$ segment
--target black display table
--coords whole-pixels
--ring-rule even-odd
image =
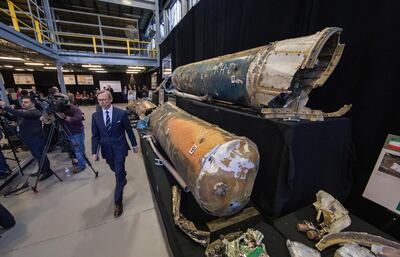
[[[316,215],[317,213],[315,209],[312,204],[297,211],[284,216],[274,221],[273,225],[284,237],[289,239],[293,241],[297,241],[302,243],[308,246],[315,248],[314,246],[317,242],[308,239],[305,234],[297,231],[296,225],[304,220],[315,221]],[[367,223],[356,216],[350,214],[350,216],[352,223],[349,227],[344,230],[345,231],[366,232],[373,235],[377,235],[385,238],[391,240],[396,241],[394,238],[386,234],[380,230]],[[331,247],[321,252],[321,257],[333,257],[335,252],[339,247]]]
[[[350,192],[352,176],[351,170],[352,158],[351,125],[350,120],[346,118],[337,118],[319,122],[302,121],[298,122],[287,122],[280,120],[266,119],[253,112],[246,112],[228,107],[215,105],[177,97],[176,102],[177,106],[183,109],[191,114],[238,135],[247,137],[257,144],[260,154],[260,165],[252,196],[252,200],[265,217],[278,217],[303,207],[314,201],[316,192],[322,189],[336,196],[340,201],[344,201]]]
[[[177,184],[175,180],[163,166],[157,166],[155,161],[156,157],[147,141],[141,138],[141,144],[142,152],[147,173],[164,225],[170,247],[174,257],[203,257],[206,249],[193,241],[176,226],[175,226],[172,214],[172,204],[171,195],[172,197],[171,187]],[[267,252],[272,256],[288,257],[290,256],[287,250],[285,239],[270,225],[259,219],[256,223],[248,226],[258,230],[264,234],[264,239],[263,241],[266,246]],[[199,221],[203,222],[215,218],[204,213],[197,204],[190,193],[182,193],[181,206],[182,213],[189,219],[195,222]],[[239,228],[245,231],[246,223],[242,223]],[[229,232],[235,232],[235,230]]]

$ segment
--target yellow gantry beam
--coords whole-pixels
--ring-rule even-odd
[[[13,2],[12,2],[9,0],[7,0],[8,6],[10,13],[10,15],[12,20],[13,26],[16,31],[20,32],[20,30],[17,17],[16,18],[16,13],[15,11]]]
[[[130,53],[130,44],[128,39],[126,42],[127,46],[127,48],[128,56],[132,55]]]
[[[94,53],[97,54],[97,53],[96,38],[94,37],[92,37],[93,45]]]
[[[36,33],[37,37],[39,43],[43,43],[42,36],[39,23],[37,20],[34,20],[35,28]]]

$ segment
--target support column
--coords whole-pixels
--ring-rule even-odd
[[[62,65],[59,63],[57,63],[57,71],[58,81],[60,86],[61,92],[62,94],[66,94],[67,93],[66,90],[64,79],[63,73],[62,70]]]
[[[8,100],[8,96],[7,98],[5,87],[4,84],[4,80],[2,75],[0,71],[0,90],[1,100],[5,102],[8,106],[10,104]]]
[[[54,31],[55,31],[53,24],[53,20],[52,18],[51,11],[49,3],[49,0],[43,0],[43,5],[45,12],[46,20],[46,24],[50,31],[50,37],[52,41],[52,47],[55,51],[57,48],[56,43],[56,39],[54,35]]]
[[[160,56],[160,52],[159,45],[161,40],[160,39],[160,23],[159,6],[159,0],[155,0],[155,14],[156,30],[156,34],[155,38],[156,40],[157,58],[157,63],[158,67],[161,67]]]

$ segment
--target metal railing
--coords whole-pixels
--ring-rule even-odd
[[[0,8],[0,15],[4,15],[9,18],[10,25],[17,31],[36,39],[40,44],[53,45],[60,51],[70,52],[73,51],[86,52],[96,54],[100,53],[107,54],[112,53],[125,54],[129,56],[144,56],[152,58],[156,58],[157,55],[155,46],[151,42],[141,41],[138,39],[129,38],[125,35],[130,33],[133,35],[132,28],[137,28],[138,25],[137,20],[105,15],[75,11],[57,8],[51,8],[51,19],[46,19],[44,8],[39,6],[31,0],[27,0],[28,5],[28,10],[24,10],[16,5],[11,0],[7,0],[8,9]],[[93,23],[76,22],[71,20],[55,19],[57,13],[61,17],[62,13],[73,14],[67,17],[76,17],[76,14],[83,15],[86,17],[92,17],[97,21]],[[130,27],[123,27],[104,25],[103,23],[107,24],[107,20],[111,20],[130,25]],[[93,33],[89,34],[85,34],[78,32],[85,28]],[[66,25],[70,32],[61,31]],[[28,20],[32,20],[32,26],[28,24]],[[110,36],[105,34],[117,34],[117,36]],[[53,26],[48,26],[49,21]],[[53,27],[54,31],[48,28]],[[32,12],[36,10],[36,15]]]

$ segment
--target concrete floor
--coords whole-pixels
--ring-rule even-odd
[[[39,192],[28,191],[19,195],[5,198],[1,195],[0,200],[14,215],[17,223],[15,227],[1,234],[0,243],[0,256],[15,257],[19,256],[42,257],[70,257],[88,256],[105,257],[118,256],[122,257],[135,256],[170,256],[169,249],[163,234],[161,221],[158,215],[146,174],[141,153],[135,155],[131,150],[126,160],[127,176],[128,183],[124,191],[124,213],[117,220],[113,216],[113,197],[115,182],[114,175],[103,160],[94,163],[94,168],[100,172],[97,180],[89,168],[82,172],[69,177],[65,176],[64,169],[71,165],[67,155],[57,150],[48,155],[53,169],[64,181],[60,182],[53,176],[38,185]],[[80,109],[85,113],[86,153],[90,158],[90,129],[91,115],[94,111],[94,106],[84,106]],[[26,170],[26,174],[38,168],[36,163]]]

